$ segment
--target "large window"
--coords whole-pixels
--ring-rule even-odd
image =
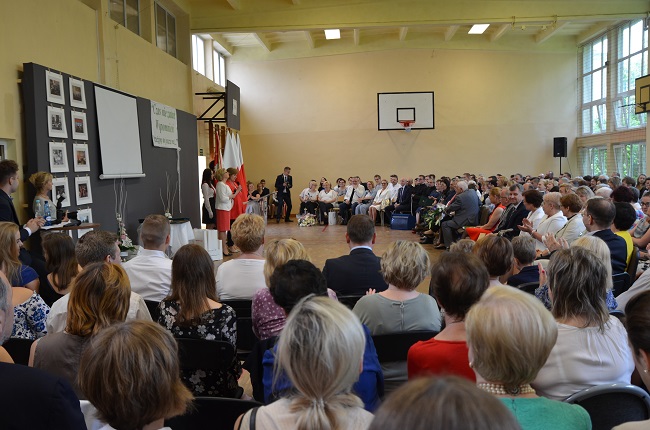
[[[596,176],[607,173],[607,147],[583,147],[579,149],[579,158],[581,161],[581,169],[583,175],[587,175]]]
[[[109,10],[111,19],[127,28],[136,34],[140,35],[139,12],[139,0],[109,0]]]
[[[205,42],[202,38],[197,35],[192,35],[192,42],[193,64],[193,68],[198,72],[206,76],[205,63]]]
[[[640,127],[646,125],[646,114],[635,115],[635,79],[648,74],[648,33],[641,20],[625,25],[617,30],[618,35],[616,68],[617,74],[615,105],[616,129],[626,129]]]
[[[607,56],[608,42],[606,34],[583,47],[582,56],[582,128],[582,134],[593,134],[605,132],[607,125],[606,97],[607,93]]]
[[[175,17],[164,8],[160,4],[156,3],[156,43],[158,47],[172,56],[176,57],[176,22]]]
[[[215,49],[213,49],[213,81],[223,87],[225,87],[226,83],[225,72],[225,61],[224,56]]]
[[[615,159],[616,170],[622,177],[627,176],[636,177],[638,174],[646,172],[646,147],[645,142],[636,142],[634,143],[620,144],[613,147]]]

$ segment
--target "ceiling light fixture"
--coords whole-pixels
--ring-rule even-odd
[[[340,30],[338,29],[327,29],[323,31],[325,32],[325,38],[329,40],[332,39],[340,39]]]
[[[483,34],[489,26],[491,24],[476,24],[471,27],[471,28],[468,33],[469,34]]]

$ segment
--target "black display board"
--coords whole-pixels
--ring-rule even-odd
[[[55,178],[66,177],[72,198],[71,206],[65,209],[72,211],[87,208],[92,208],[93,222],[100,223],[102,230],[117,231],[115,189],[119,189],[119,180],[100,180],[99,176],[102,172],[94,93],[94,82],[83,80],[87,109],[72,107],[70,103],[69,80],[71,76],[33,63],[25,63],[22,84],[27,162],[23,168],[25,185],[29,190],[28,194],[30,206],[36,190],[26,181],[32,173],[39,171],[50,172],[49,141],[65,142],[69,168],[68,173],[53,173]],[[137,106],[143,169],[146,177],[124,179],[128,195],[125,216],[128,235],[136,242],[138,221],[150,213],[164,214],[161,195],[167,196],[167,172],[171,188],[179,181],[177,170],[177,150],[154,147],[152,141],[150,100],[138,97]],[[180,184],[181,206],[179,210],[179,192],[176,193],[172,214],[175,218],[189,218],[193,227],[200,227],[199,181],[197,167],[197,147],[196,116],[177,109],[177,119],[180,154]],[[48,137],[48,106],[64,107],[68,135],[66,139]],[[46,71],[53,71],[63,76],[63,91],[65,95],[65,105],[47,102]],[[90,176],[92,204],[76,204],[75,188],[75,176]],[[73,158],[73,143],[87,143],[90,172],[75,172]],[[72,111],[86,112],[88,141],[72,139]]]

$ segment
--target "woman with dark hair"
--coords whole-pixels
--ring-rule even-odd
[[[467,227],[466,230],[467,235],[471,240],[476,241],[481,234],[491,234],[497,227],[502,214],[508,204],[509,197],[507,188],[503,190],[498,187],[492,187],[489,192],[489,196],[490,202],[493,202],[494,208],[491,212],[487,223],[481,226],[473,227]]]
[[[426,341],[419,341],[409,349],[407,363],[409,380],[421,376],[436,374],[454,374],[475,381],[475,374],[469,366],[465,329],[465,316],[471,306],[478,301],[488,287],[489,277],[487,270],[480,260],[474,254],[466,254],[459,258],[459,254],[453,253],[442,253],[431,269],[430,293],[436,300],[443,311],[445,327],[438,335]]]
[[[548,277],[542,269],[540,276],[540,284],[548,283],[552,314],[555,318],[558,329],[557,341],[546,362],[532,384],[539,394],[552,399],[562,400],[575,393],[589,387],[608,383],[621,382],[629,383],[634,366],[632,355],[627,344],[627,335],[625,329],[617,318],[609,315],[606,303],[608,272],[603,262],[591,251],[581,247],[574,247],[555,252],[551,258],[548,268]]]
[[[542,206],[544,195],[536,190],[528,190],[522,193],[523,199],[523,205],[529,212],[525,219],[531,224],[532,230],[536,230],[544,216],[544,212]]]
[[[79,271],[79,266],[76,258],[75,249],[75,245],[71,237],[66,234],[52,233],[43,236],[42,246],[48,272],[47,279],[47,285],[41,285],[40,292],[45,302],[50,306],[57,300],[69,292],[72,284]]]
[[[209,254],[200,245],[185,245],[178,250],[172,262],[171,294],[160,303],[158,323],[169,330],[176,337],[226,341],[236,346],[237,337],[236,326],[236,314],[232,308],[217,301],[214,266]],[[241,365],[235,357],[229,371],[215,371],[199,369],[183,370],[182,379],[195,395],[218,397],[241,397],[241,390],[237,384],[238,379],[241,374]]]
[[[209,169],[204,169],[202,177],[201,190],[204,202],[202,208],[202,223],[206,225],[206,229],[216,229],[216,222],[215,215],[216,217],[215,203],[216,189],[213,180],[213,172]]]

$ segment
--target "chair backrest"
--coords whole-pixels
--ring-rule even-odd
[[[350,309],[353,309],[356,304],[361,297],[364,297],[361,295],[348,295],[338,296],[337,294],[337,298],[340,303],[344,305]]]
[[[238,355],[242,360],[250,352],[257,339],[253,331],[252,314],[252,300],[230,300],[226,301],[222,301],[222,303],[232,307],[236,314],[237,318],[237,345]]]
[[[488,206],[487,205],[483,205],[480,209],[479,214],[479,218],[478,225],[482,225],[481,226],[486,224],[489,218],[490,214],[490,210]]]
[[[165,420],[165,426],[178,430],[210,429],[221,430],[232,430],[237,419],[240,415],[255,407],[263,405],[257,401],[226,398],[210,397],[195,397],[194,402],[195,408],[184,415]]]
[[[402,361],[406,361],[408,352],[411,346],[417,342],[430,339],[439,333],[436,331],[411,331],[404,332],[371,336],[375,346],[380,363]]]
[[[159,308],[158,307],[160,302],[149,300],[144,300],[152,319],[156,323],[160,314]]]
[[[517,288],[527,293],[535,295],[535,291],[539,286],[539,282],[527,282],[529,283],[524,283],[520,284]]]
[[[221,370],[226,371],[232,368],[236,353],[235,348],[232,344],[226,341],[198,339],[176,338],[179,348],[179,359],[181,369],[188,369]]]
[[[586,409],[591,418],[593,430],[610,429],[625,422],[646,420],[650,418],[650,396],[642,389],[636,386],[624,383],[617,383],[594,386],[581,391],[567,398],[565,402],[579,405]]]
[[[619,295],[628,290],[631,284],[630,279],[631,281],[630,275],[626,272],[622,272],[624,273],[619,273],[612,276],[613,286],[613,293],[615,297]]]
[[[12,358],[16,364],[27,365],[29,360],[31,344],[35,341],[28,339],[11,338],[2,345]]]
[[[638,270],[639,256],[639,250],[638,246],[634,245],[631,257],[626,270],[630,277],[630,284],[632,284],[636,278],[637,268]]]

